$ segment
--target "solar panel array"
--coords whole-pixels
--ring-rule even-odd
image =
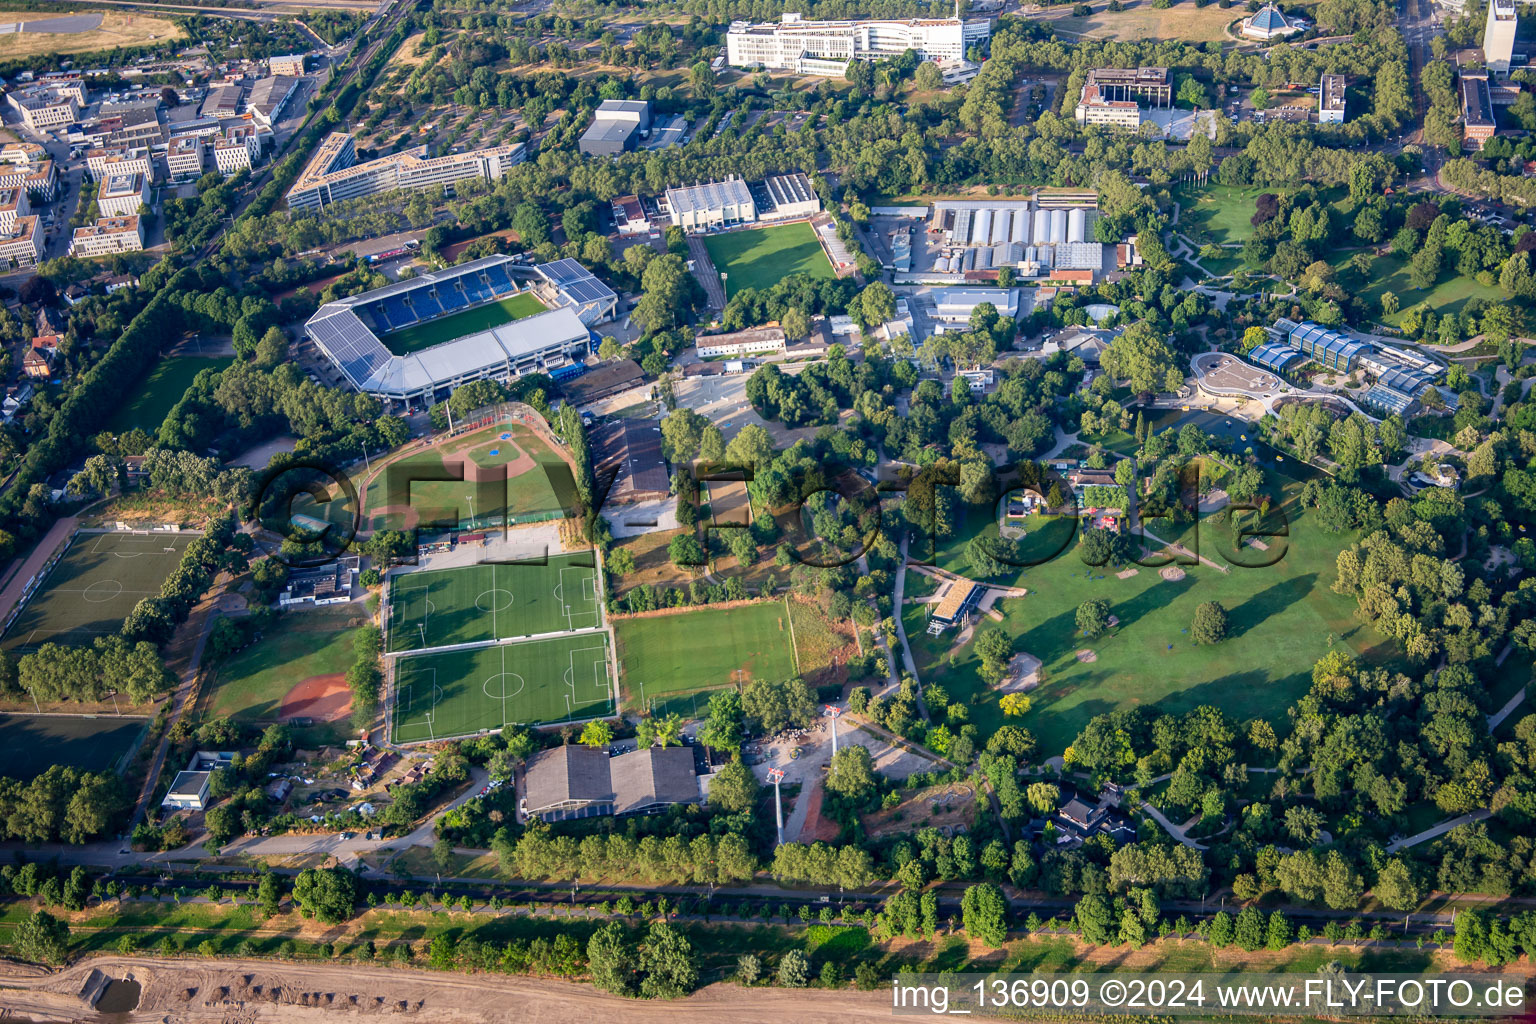
[[[391,359],[392,355],[379,339],[350,309],[343,308],[322,318],[310,321],[307,327],[312,338],[356,388],[361,389],[366,381]]]
[[[578,305],[616,301],[616,294],[574,259],[564,258],[538,267],[539,272]]]

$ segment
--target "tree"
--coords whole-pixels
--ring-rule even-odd
[[[257,900],[258,909],[263,916],[269,917],[277,913],[280,908],[282,893],[281,883],[276,875],[269,871],[264,872],[258,885]]]
[[[894,319],[896,314],[896,298],[894,292],[881,281],[873,281],[858,295],[854,303],[850,304],[850,313],[861,326],[866,328],[881,325]]]
[[[1174,353],[1148,322],[1138,321],[1113,340],[1101,356],[1101,365],[1111,376],[1128,380],[1133,392],[1154,392],[1162,390],[1177,390],[1166,387],[1173,374],[1182,382],[1183,376]]]
[[[1110,604],[1106,599],[1088,599],[1080,605],[1076,613],[1076,627],[1089,638],[1097,637],[1109,628]]]
[[[711,779],[708,802],[717,810],[727,814],[741,813],[752,810],[756,803],[760,786],[750,768],[737,756]]]
[[[674,565],[680,568],[699,568],[705,564],[705,554],[701,545],[695,536],[689,532],[673,537],[668,546],[668,556]]]
[[[613,730],[611,724],[605,720],[598,719],[587,723],[582,730],[578,742],[586,746],[596,749],[607,747],[613,738]]]
[[[311,916],[325,924],[337,924],[350,918],[356,901],[356,877],[349,871],[338,868],[311,869],[303,870],[294,881],[293,898],[305,916]]]
[[[19,924],[14,934],[13,944],[18,954],[28,961],[49,964],[62,962],[67,954],[70,932],[67,924],[43,910],[38,910]]]
[[[647,998],[679,998],[690,993],[697,983],[697,969],[693,962],[691,944],[684,935],[662,920],[652,924],[640,948],[638,967],[643,976],[640,993]]]
[[[734,751],[740,748],[743,736],[744,714],[740,694],[732,689],[713,694],[709,700],[707,721],[698,729],[697,739],[705,745],[719,751]]]
[[[1201,644],[1217,644],[1226,638],[1228,627],[1228,615],[1222,604],[1215,600],[1204,602],[1197,606],[1191,626],[1191,635],[1195,642]]]
[[[1001,947],[1006,940],[1007,924],[1007,903],[999,887],[987,881],[967,888],[961,900],[963,927],[968,934],[994,948]]]
[[[778,984],[783,987],[802,988],[808,984],[810,970],[809,961],[805,953],[797,949],[791,949],[784,954],[780,961],[777,973]]]
[[[616,995],[626,996],[632,994],[635,958],[625,939],[624,928],[617,922],[610,922],[593,933],[587,944],[588,966],[593,986]]]
[[[1409,865],[1400,858],[1394,858],[1386,863],[1379,872],[1373,893],[1382,904],[1395,910],[1408,911],[1417,907],[1422,900],[1423,890]]]
[[[983,678],[994,685],[1005,677],[1014,654],[1014,639],[1003,629],[994,627],[982,631],[976,638],[976,651],[981,660],[980,672]]]
[[[854,801],[860,801],[875,789],[878,784],[871,755],[865,747],[854,743],[840,748],[834,756],[824,785],[828,791]]]
[[[743,709],[748,719],[758,722],[762,733],[771,735],[793,725],[802,727],[809,725],[815,714],[815,701],[803,680],[794,679],[786,681],[752,680],[742,691]]]

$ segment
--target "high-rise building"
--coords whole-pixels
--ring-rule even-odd
[[[1517,29],[1517,16],[1515,0],[1489,0],[1483,46],[1485,65],[1492,74],[1508,76],[1513,55]]]

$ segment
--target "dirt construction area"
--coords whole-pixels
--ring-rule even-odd
[[[733,984],[713,984],[682,1000],[635,1000],[606,995],[582,984],[498,974],[459,974],[336,962],[335,966],[234,959],[166,961],[148,957],[108,956],[86,961],[56,973],[27,965],[5,964],[0,970],[0,1017],[53,1024],[93,1018],[88,1001],[107,979],[133,979],[143,987],[137,1009],[100,1018],[124,1024],[212,1024],[326,1021],[363,1015],[434,1024],[500,1024],[511,1019],[549,1024],[581,1024],[602,1019],[665,1024],[787,1024],[825,1020],[830,1014],[847,1021],[889,1021],[889,994],[883,990],[820,992],[810,1001],[803,990],[770,988],[744,989]]]

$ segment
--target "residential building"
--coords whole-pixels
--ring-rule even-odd
[[[72,256],[89,257],[142,250],[144,246],[143,228],[139,216],[101,218],[94,224],[75,229],[69,251]]]
[[[1303,31],[1301,26],[1295,19],[1287,18],[1274,4],[1267,4],[1258,11],[1241,22],[1240,34],[1245,38],[1262,41],[1271,41],[1285,38]]]
[[[271,130],[282,117],[289,102],[296,93],[303,79],[289,76],[277,75],[257,81],[253,87],[243,109],[250,114],[257,125]]]
[[[150,205],[151,193],[148,181],[144,175],[135,173],[118,173],[110,176],[100,186],[97,197],[98,208],[102,217],[117,217],[136,216],[140,211],[140,207]]]
[[[635,194],[616,198],[612,201],[611,209],[617,233],[621,237],[645,234],[651,232],[651,223],[642,201]]]
[[[1322,74],[1320,81],[1319,104],[1319,123],[1343,123],[1346,115],[1346,81],[1343,75],[1331,74]]]
[[[44,351],[32,348],[28,348],[24,354],[22,363],[23,373],[28,377],[34,379],[45,379],[51,376],[51,363]]]
[[[681,227],[686,231],[700,231],[712,228],[756,221],[756,208],[746,181],[732,177],[724,181],[669,189],[665,193],[665,205],[672,224]]]
[[[507,169],[526,158],[526,146],[519,144],[429,158],[425,147],[357,164],[352,135],[336,131],[325,139],[288,194],[289,207],[318,209],[336,201],[401,189],[425,188],[471,178],[495,181]]]
[[[922,60],[964,60],[970,46],[984,42],[990,35],[989,20],[933,19],[837,21],[811,21],[796,13],[783,13],[779,22],[754,24],[746,21],[734,21],[728,29],[726,55],[729,66],[791,71],[798,74],[841,76],[851,60],[876,60],[914,50]]]
[[[291,55],[273,56],[268,59],[268,66],[270,74],[274,76],[302,76],[305,72],[305,54],[292,54]]]
[[[1518,24],[1517,10],[1515,0],[1489,0],[1483,42],[1484,64],[1493,75],[1508,76],[1513,58]]]
[[[169,143],[166,154],[166,163],[170,180],[174,182],[183,182],[196,179],[203,174],[205,146],[202,137],[189,135],[176,138]]]
[[[1496,133],[1496,127],[1489,88],[1488,76],[1486,72],[1463,71],[1460,76],[1460,85],[1463,129],[1462,134],[1463,141],[1469,148],[1478,149]]]
[[[50,128],[66,125],[78,120],[81,108],[86,103],[84,86],[77,82],[70,85],[42,84],[16,90],[8,94],[6,98],[10,106],[17,111],[25,125],[33,131],[44,131]]]
[[[752,190],[759,220],[779,220],[805,218],[820,212],[822,207],[821,200],[805,173],[796,172],[788,174],[768,176]]]
[[[581,137],[578,144],[580,152],[587,155],[615,155],[635,148],[643,132],[648,132],[651,121],[651,104],[647,101],[609,99],[602,101],[594,114],[592,123]]]

